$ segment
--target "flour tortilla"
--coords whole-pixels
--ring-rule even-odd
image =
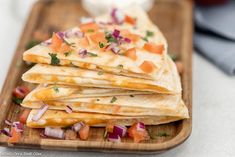
[[[181,85],[179,76],[175,65],[173,61],[168,57],[167,57],[165,69],[160,79],[158,80],[149,80],[124,76],[121,76],[108,73],[104,73],[100,75],[95,71],[77,68],[73,67],[57,66],[38,64],[31,68],[30,70],[23,74],[22,79],[27,82],[34,83],[58,84],[74,85],[81,86],[93,87],[108,88],[115,88],[132,90],[145,91],[174,94],[181,93]]]
[[[70,55],[66,56],[62,53],[57,53],[57,56],[60,60],[60,65],[69,66],[76,66],[82,68],[96,70],[100,70],[115,74],[135,77],[149,79],[154,80],[158,79],[162,75],[164,67],[164,63],[167,52],[167,44],[166,40],[161,32],[150,20],[148,16],[142,8],[137,6],[135,6],[123,11],[128,15],[136,18],[137,22],[136,27],[132,25],[124,23],[123,25],[107,25],[108,29],[114,30],[112,29],[115,28],[121,30],[127,30],[142,37],[146,37],[146,31],[150,31],[153,32],[153,36],[148,38],[149,42],[153,42],[157,44],[164,44],[164,50],[162,55],[158,54],[150,53],[143,49],[142,48],[145,43],[145,41],[141,39],[136,43],[132,42],[126,45],[127,48],[138,47],[137,52],[137,60],[133,60],[123,55],[117,55],[111,52],[102,52],[99,48],[90,46],[86,48],[89,52],[95,53],[99,57],[87,57],[83,58],[78,55],[78,52],[81,48],[78,43],[78,38],[73,37],[69,38],[64,37],[66,41],[70,43],[76,43],[72,46],[77,48],[73,51],[72,51]],[[47,45],[40,44],[26,51],[23,55],[23,60],[36,63],[51,64],[51,59],[49,53],[54,53]],[[142,71],[139,66],[146,60],[153,62],[155,66],[155,70],[149,74]],[[104,22],[109,22],[111,18],[110,14],[106,14],[106,15],[96,18],[97,23]],[[75,27],[70,30],[74,31],[79,30],[79,27]],[[117,68],[120,64],[124,66],[121,70]]]
[[[115,124],[123,125],[125,126],[129,126],[133,124],[135,122],[140,121],[144,123],[146,125],[155,125],[167,123],[174,121],[176,121],[181,119],[183,119],[179,117],[159,116],[149,116],[141,117],[135,116],[137,117],[120,116],[106,115],[102,114],[88,113],[71,113],[69,114],[63,111],[47,110],[45,114],[37,121],[33,121],[32,118],[38,111],[39,110],[32,110],[29,115],[27,119],[26,126],[32,128],[45,128],[46,126],[55,127],[68,127],[73,125],[74,124],[82,121],[91,126],[96,127],[102,127],[106,126],[107,123],[111,122],[115,122]]]
[[[50,85],[40,84],[38,87],[33,90],[25,97],[24,101],[42,101],[55,100],[66,99],[85,98],[105,97],[110,96],[120,96],[129,95],[127,96],[134,95],[153,94],[153,92],[136,91],[130,90],[116,89],[106,88],[102,88],[82,87],[78,86],[58,85]]]
[[[38,109],[44,104],[49,104],[49,109],[60,110],[66,110],[68,105],[74,112],[89,112],[109,114],[116,115],[126,115],[130,116],[143,115],[152,115],[177,116],[186,117],[188,116],[188,112],[187,108],[181,99],[181,95],[151,94],[153,95],[134,95],[133,97],[127,96],[104,97],[84,98],[67,99],[65,98],[48,101],[40,101],[42,100],[33,101],[30,99],[24,99],[21,105],[28,108],[34,108]]]

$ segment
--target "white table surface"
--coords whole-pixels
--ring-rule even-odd
[[[150,155],[150,156],[173,157],[206,157],[210,156],[217,157],[235,157],[235,122],[234,124],[235,116],[235,77],[230,77],[224,74],[213,65],[194,52],[193,59],[193,130],[191,135],[188,140],[178,147],[159,155]],[[2,87],[15,49],[21,32],[24,25],[25,18],[19,19],[14,15],[18,14],[12,5],[12,1],[6,0],[0,0],[0,56],[0,88]],[[92,156],[96,157],[101,156],[119,156],[120,154],[112,154],[84,152],[69,152],[41,150],[4,148],[0,147],[0,157],[9,156],[33,156],[29,153],[35,153],[39,156],[55,157],[82,156]],[[122,154],[124,156],[137,156],[135,155],[130,155]]]

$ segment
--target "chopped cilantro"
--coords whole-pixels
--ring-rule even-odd
[[[122,69],[123,69],[123,65],[121,64],[120,63],[117,67],[117,68]]]
[[[147,43],[148,41],[147,37],[142,37],[142,40],[146,41]]]
[[[86,53],[91,57],[98,57],[98,55],[94,53],[88,52]]]
[[[26,50],[31,48],[41,43],[41,41],[36,40],[32,40],[28,42],[25,47]]]
[[[100,71],[96,74],[101,75],[103,75],[103,73],[104,72]]]
[[[99,43],[99,47],[102,48],[106,45],[105,44],[100,42]]]
[[[109,44],[110,43],[117,43],[118,42],[116,38],[114,38],[111,34],[107,33],[105,37]]]
[[[160,132],[156,135],[160,137],[165,137],[169,136],[169,134],[165,132]]]
[[[111,100],[110,103],[114,103],[117,99],[115,96],[114,97],[113,96]]]
[[[57,86],[53,86],[53,90],[57,93],[59,92],[59,88]]]
[[[20,109],[17,109],[14,111],[17,115],[20,111]]]
[[[147,128],[148,133],[151,139],[157,139],[159,137],[165,137],[170,136],[168,133],[164,132],[160,132],[157,134],[155,134],[151,128]]]
[[[65,52],[64,54],[66,57],[70,55],[72,53],[70,52]]]
[[[51,57],[51,65],[59,65],[60,61],[57,57],[57,54],[49,53],[49,54]]]
[[[173,54],[169,54],[173,61],[176,61],[177,59],[177,55]]]
[[[146,33],[146,37],[150,37],[154,36],[154,32],[147,30]]]
[[[23,99],[18,98],[13,96],[12,101],[13,99],[13,102],[17,104],[21,104],[23,100]]]
[[[94,32],[94,29],[88,29],[87,32]]]

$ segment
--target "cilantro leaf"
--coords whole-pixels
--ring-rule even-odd
[[[98,57],[98,55],[94,53],[88,52],[86,53],[91,57]]]
[[[110,103],[114,103],[117,99],[115,96],[114,97],[113,96],[111,100]]]
[[[41,43],[41,41],[36,40],[32,40],[28,42],[25,47],[26,50],[31,48]]]
[[[49,53],[49,54],[51,57],[51,65],[59,65],[60,61],[57,57],[57,54]]]
[[[148,38],[146,37],[142,37],[142,40],[146,41],[147,42],[148,42]]]
[[[53,86],[53,90],[57,93],[59,92],[59,88],[57,86]]]
[[[105,44],[100,42],[99,43],[99,47],[102,48],[106,45]]]
[[[160,132],[156,135],[160,137],[165,137],[169,136],[169,134],[165,132]]]
[[[146,33],[146,37],[150,37],[154,36],[154,32],[147,30]]]
[[[118,42],[117,39],[112,36],[112,34],[107,33],[105,37],[109,44],[110,43],[117,43]]]
[[[70,55],[72,53],[70,52],[65,52],[64,54],[66,57]]]
[[[14,96],[13,95],[12,101],[13,99],[13,102],[17,104],[21,104],[23,100],[23,99],[18,98]]]
[[[100,71],[96,74],[101,75],[103,75],[103,73],[104,72]]]
[[[121,64],[120,63],[117,67],[117,68],[122,69],[123,69],[123,65]]]

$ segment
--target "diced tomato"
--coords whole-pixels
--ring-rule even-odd
[[[60,48],[59,51],[61,53],[70,52],[72,50],[70,46],[68,44],[64,43],[63,43]]]
[[[22,99],[31,91],[27,88],[29,87],[23,86],[18,86],[14,89],[13,93],[13,97],[14,96],[17,98]]]
[[[89,41],[87,37],[86,36],[84,37],[79,41],[79,45],[84,48],[87,48],[89,45]]]
[[[162,54],[164,49],[164,45],[160,44],[161,45],[157,45],[157,44],[150,42],[147,43],[146,42],[143,48],[149,52],[151,53],[160,54],[161,55]]]
[[[52,51],[57,52],[58,50],[61,46],[63,42],[63,39],[60,38],[58,34],[54,33],[53,32],[52,38],[52,42],[50,46],[50,49],[51,47]]]
[[[129,49],[125,52],[125,56],[129,57],[130,59],[135,60],[137,59],[136,50],[135,48],[131,48]]]
[[[125,37],[128,38],[133,42],[137,42],[140,38],[140,36],[136,34],[130,33],[128,34],[126,34]]]
[[[136,23],[136,19],[133,18],[133,17],[126,15],[125,18],[125,22],[129,23],[130,24],[135,25]]]
[[[114,124],[110,122],[108,123],[107,124],[105,129],[108,130],[106,131],[112,133],[113,131]]]
[[[149,73],[153,72],[154,68],[155,68],[154,64],[150,61],[144,61],[140,66],[140,67],[144,72]]]
[[[113,108],[113,113],[117,113],[121,108],[122,107],[118,105],[114,105]]]
[[[15,127],[11,127],[11,135],[13,136],[9,137],[8,142],[9,143],[15,143],[19,142],[19,141],[21,137],[21,133],[19,131],[18,133]]]
[[[121,30],[120,31],[121,36],[125,36],[131,33],[130,32],[128,29],[123,29]]]
[[[20,118],[20,120],[19,121],[24,124],[26,124],[27,119],[29,114],[31,110],[29,109],[24,109],[24,110],[21,115]]]
[[[103,32],[97,32],[97,33],[90,35],[90,39],[97,44],[99,44],[99,42],[103,43],[106,42],[105,36]]]
[[[89,129],[90,129],[89,125],[86,125],[82,127],[79,131],[79,133],[80,139],[85,140],[87,140],[89,135]]]
[[[128,132],[127,130],[129,136],[132,137],[135,143],[138,143],[149,138],[148,132],[145,130],[137,130],[137,123],[134,123],[128,130]]]
[[[93,22],[88,23],[82,24],[78,27],[82,30],[81,31],[85,33],[90,32],[97,32],[99,30],[99,26],[95,23]]]

